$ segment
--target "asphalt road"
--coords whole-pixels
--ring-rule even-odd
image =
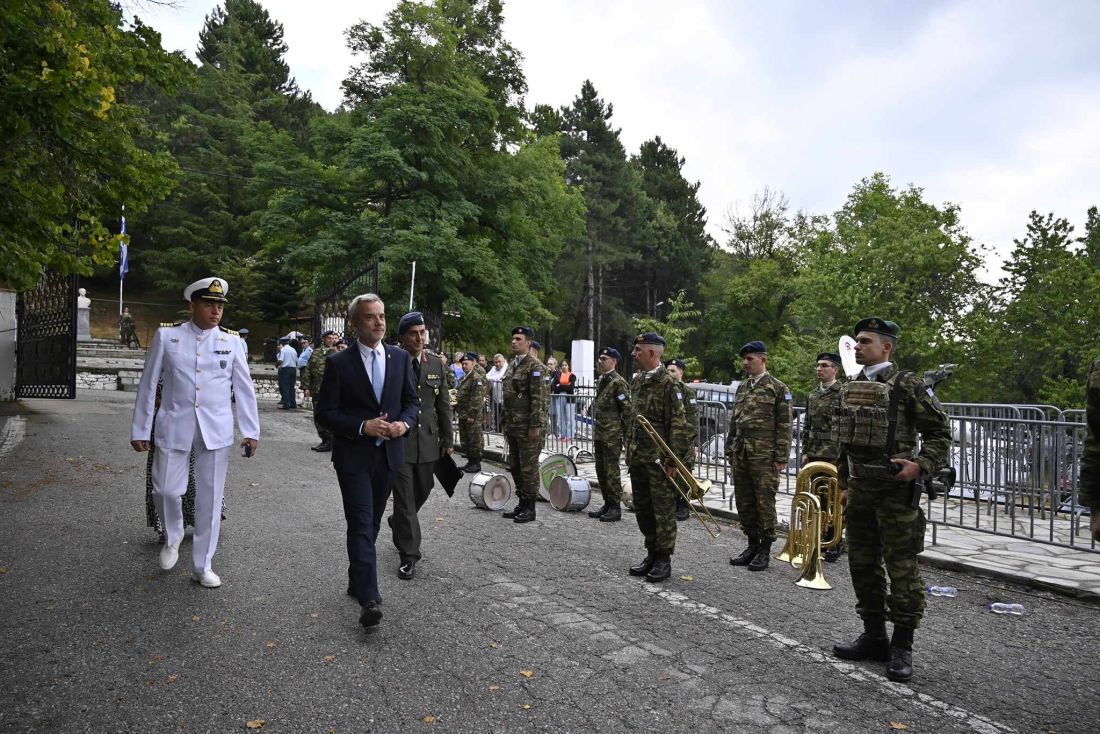
[[[653,586],[625,574],[644,553],[633,515],[611,526],[540,504],[537,522],[521,526],[472,507],[463,484],[452,500],[437,489],[421,513],[425,558],[411,583],[396,579],[398,561],[385,524],[379,541],[384,622],[370,633],[357,626],[357,605],[345,595],[346,557],[339,495],[327,457],[307,450],[314,439],[308,413],[263,410],[261,448],[255,459],[233,458],[227,486],[227,517],[214,567],[226,583],[215,591],[189,583],[190,539],[174,572],[159,571],[154,533],[144,526],[144,457],[128,448],[131,394],[82,394],[76,402],[31,401],[0,419],[0,731],[238,732],[262,719],[264,732],[758,731],[765,732],[1096,732],[1100,721],[1099,606],[927,568],[924,580],[960,587],[957,599],[933,598],[916,640],[916,677],[910,686],[887,682],[880,663],[847,664],[829,655],[830,646],[859,632],[845,561],[825,567],[833,591],[813,592],[794,587],[795,570],[777,564],[760,574],[727,565],[744,539],[732,526],[713,542],[695,522],[683,523],[670,582]],[[1029,612],[1024,618],[993,615],[983,605],[998,600],[1022,602]]]

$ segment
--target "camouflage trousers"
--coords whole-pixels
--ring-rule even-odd
[[[622,500],[622,486],[620,464],[620,457],[622,449],[622,441],[621,437],[609,441],[605,440],[595,440],[593,452],[595,459],[597,478],[605,504],[619,504]]]
[[[632,464],[629,469],[636,518],[639,528],[645,539],[645,547],[649,553],[657,555],[670,555],[674,553],[677,534],[676,507],[676,492],[661,466],[656,463]]]
[[[314,396],[312,409],[313,415],[313,421],[316,431],[322,442],[327,442],[331,441],[333,435],[332,432],[322,426],[317,419],[317,403],[316,396]]]
[[[538,496],[538,489],[540,480],[539,471],[539,454],[545,437],[541,432],[534,441],[530,441],[529,435],[525,432],[519,435],[505,434],[508,450],[508,468],[512,475],[519,499],[528,500],[536,500]]]
[[[482,457],[483,439],[483,431],[479,416],[472,418],[460,417],[458,422],[461,448],[462,452],[469,461],[480,461]]]
[[[778,487],[778,475],[775,469],[772,451],[756,453],[739,446],[731,457],[735,502],[742,529],[748,537],[767,543],[775,542],[777,517],[775,506],[775,497]]]
[[[890,483],[862,489],[850,487],[847,497],[846,516],[850,569],[859,615],[864,618],[886,615],[895,624],[916,628],[921,620],[925,606],[924,586],[920,575],[917,555],[923,550],[926,521],[922,510],[911,508],[912,483]]]

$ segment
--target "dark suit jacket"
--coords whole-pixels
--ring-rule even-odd
[[[333,433],[331,460],[338,471],[362,471],[368,469],[367,448],[377,438],[359,434],[363,421],[376,418],[385,411],[389,421],[404,421],[412,431],[418,424],[419,399],[408,352],[396,347],[384,345],[387,361],[381,404],[377,401],[357,344],[353,343],[348,349],[327,356],[317,403],[317,421]],[[384,441],[389,470],[396,471],[403,463],[404,439]]]
[[[453,448],[453,437],[450,398],[446,373],[449,368],[440,356],[426,351],[422,353],[422,363],[417,384],[420,400],[418,425],[407,433],[405,439],[405,462],[410,463],[433,463],[440,457],[442,449]]]

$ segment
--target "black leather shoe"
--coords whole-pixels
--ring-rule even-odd
[[[591,518],[600,518],[607,513],[610,509],[610,504],[605,503],[600,509],[588,512],[588,516]]]
[[[364,627],[372,627],[378,625],[382,618],[382,612],[378,603],[371,601],[363,605],[361,615],[359,621],[360,625]]]
[[[645,576],[649,573],[654,566],[656,558],[653,554],[647,554],[644,560],[629,569],[629,574],[636,577]]]
[[[881,662],[887,661],[890,656],[890,645],[886,634],[885,619],[881,618],[864,619],[864,632],[850,643],[834,645],[833,651],[835,656],[842,659],[859,661],[869,659]]]
[[[749,546],[736,557],[730,559],[730,565],[735,566],[748,566],[756,554],[760,543],[756,538],[749,538]]]
[[[621,521],[622,517],[622,512],[620,507],[617,505],[612,507],[599,518],[599,522],[614,522]]]
[[[690,509],[688,504],[682,497],[678,497],[676,501],[676,517],[677,521],[686,521],[690,516]]]
[[[889,659],[886,672],[888,679],[898,682],[908,682],[913,676],[912,659],[913,628],[895,624],[892,638],[889,648]]]
[[[406,561],[400,565],[397,574],[398,578],[404,580],[410,580],[414,578],[415,574],[415,561]]]
[[[463,468],[464,473],[478,473],[482,471],[481,465],[480,461],[468,461]]]
[[[646,582],[659,582],[668,578],[671,574],[671,565],[669,556],[661,556],[655,560],[652,567],[645,577]]]
[[[749,571],[762,571],[768,568],[770,561],[770,551],[772,546],[772,542],[762,542],[758,545],[757,552],[748,564]]]
[[[310,447],[312,451],[319,452],[331,452],[331,445],[328,441],[323,441],[315,446]]]
[[[521,524],[530,522],[536,520],[536,510],[534,502],[530,502],[517,513],[513,518],[513,522]]]
[[[822,554],[824,561],[831,563],[837,562],[843,553],[843,544],[824,550]]]

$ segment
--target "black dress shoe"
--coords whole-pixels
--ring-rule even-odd
[[[517,505],[511,510],[502,513],[502,516],[507,519],[513,519],[523,511],[527,504],[526,500],[520,499]]]
[[[351,597],[355,597],[356,595],[354,590],[352,586],[349,585],[346,590],[346,594]]]
[[[415,574],[415,561],[407,561],[399,566],[397,574],[399,579],[406,580],[410,580],[414,578]]]
[[[637,565],[630,567],[629,572],[628,570],[629,575],[638,577],[647,575],[655,564],[656,558],[653,554],[647,554],[647,556]]]
[[[912,660],[913,628],[895,624],[889,648],[889,659],[886,673],[889,680],[900,682],[908,682],[913,676]]]
[[[323,441],[315,446],[310,447],[312,451],[319,452],[331,452],[331,443],[327,441]]]
[[[613,506],[599,518],[599,522],[614,522],[622,520],[622,512],[620,506]]]
[[[646,582],[660,582],[670,577],[671,573],[671,565],[669,556],[661,556],[655,560],[652,567],[645,577]]]
[[[360,625],[364,627],[372,627],[378,625],[382,618],[382,612],[378,603],[371,601],[363,605],[361,615],[359,621]]]
[[[591,518],[600,518],[610,510],[611,506],[609,503],[605,503],[600,509],[588,512],[588,516]]]
[[[481,465],[480,461],[468,461],[463,468],[463,472],[468,473],[478,473],[482,471]]]

